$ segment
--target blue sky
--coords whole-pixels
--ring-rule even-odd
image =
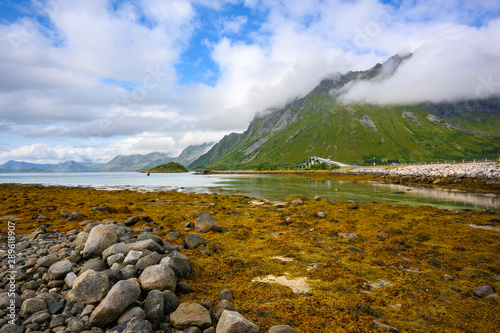
[[[322,79],[336,72],[367,69],[395,54],[413,53],[413,57],[391,79],[375,85],[367,83],[354,84],[344,95],[345,102],[398,103],[441,102],[500,95],[500,3],[496,0],[352,0],[162,0],[105,1],[101,0],[0,0],[0,164],[10,159],[44,163],[71,160],[110,160],[114,155],[163,151],[175,156],[188,145],[216,141],[232,131],[243,131],[256,114],[271,107],[279,107],[298,96],[303,96]]]

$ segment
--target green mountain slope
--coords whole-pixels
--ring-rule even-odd
[[[387,63],[363,72],[352,72],[323,81],[311,92],[303,98],[298,99],[281,110],[273,110],[254,119],[244,133],[227,135],[209,151],[190,165],[191,169],[203,168],[220,169],[254,168],[259,166],[278,167],[287,167],[306,161],[309,156],[317,156],[351,164],[370,163],[375,156],[378,161],[428,161],[442,159],[455,159],[489,157],[498,157],[500,153],[500,100],[469,101],[447,104],[390,105],[384,106],[357,104],[345,105],[337,101],[343,86],[353,80],[380,79],[381,74],[387,75],[387,71],[382,70]],[[387,62],[395,69],[404,59],[395,56]]]

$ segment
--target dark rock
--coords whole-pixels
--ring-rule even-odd
[[[176,251],[173,251],[160,261],[160,263],[168,265],[174,272],[179,278],[186,278],[190,274],[191,270],[191,266],[189,258],[181,253]]]
[[[108,268],[105,262],[100,258],[94,258],[92,259],[91,259],[86,262],[85,263],[80,270],[80,274],[88,270],[92,270],[97,272],[106,270]]]
[[[9,323],[7,323],[1,328],[0,329],[0,333],[22,333],[24,332],[24,328],[20,326],[17,325],[13,325]]]
[[[235,306],[228,301],[226,300],[222,300],[218,302],[214,310],[214,316],[217,321],[219,320],[225,310],[234,311],[238,312],[238,311]]]
[[[140,318],[135,317],[124,323],[120,325],[114,327],[109,330],[108,333],[152,333],[154,332],[149,322]]]
[[[64,308],[65,304],[64,300],[63,302],[58,302],[50,304],[48,306],[49,313],[53,314],[52,315],[61,313]]]
[[[47,306],[44,300],[36,298],[31,298],[26,300],[22,303],[22,305],[20,311],[21,316],[27,317],[26,316],[37,312],[46,310]]]
[[[65,325],[66,317],[60,314],[53,316],[52,320],[50,322],[49,327],[52,328]]]
[[[143,232],[145,233],[142,233],[137,236],[137,240],[142,241],[140,240],[145,240],[150,239],[156,242],[161,245],[163,245],[163,243],[162,239],[158,236],[152,233],[148,232]]]
[[[146,314],[142,308],[138,307],[134,307],[129,309],[118,318],[117,323],[120,325],[128,321],[133,318],[137,318],[145,320],[146,318]]]
[[[474,296],[483,298],[494,292],[493,288],[489,285],[485,285],[483,286],[479,286],[474,288],[473,290],[473,294]]]
[[[166,235],[166,238],[174,240],[178,239],[180,237],[180,233],[178,232],[171,232]]]
[[[178,282],[176,285],[176,290],[175,288],[176,293],[181,294],[186,294],[190,292],[189,285],[188,283],[184,282]]]
[[[158,264],[160,262],[161,258],[159,254],[156,252],[154,252],[150,254],[139,259],[135,266],[139,270],[143,270],[147,267]]]
[[[133,216],[129,218],[123,223],[127,226],[132,226],[136,224],[136,223],[140,221],[140,217],[138,216]]]
[[[136,267],[132,265],[127,265],[121,269],[122,277],[125,280],[132,278],[136,278],[137,277],[137,273],[138,271]]]
[[[109,325],[119,317],[126,309],[130,304],[137,300],[140,295],[141,291],[139,287],[131,282],[123,279],[114,285],[101,303],[97,307],[93,312],[90,318],[90,323],[101,327]]]
[[[233,295],[231,291],[232,290],[226,289],[224,290],[222,290],[219,294],[219,296],[223,299],[228,301],[232,301],[233,299]]]
[[[169,290],[165,290],[164,292],[163,290],[164,300],[164,315],[166,316],[175,311],[179,305],[179,301],[177,295],[173,292]]]
[[[108,211],[111,209],[107,206],[97,206],[99,207],[94,207],[93,206],[92,211],[98,211],[105,212],[103,211]]]
[[[164,315],[164,294],[159,290],[153,290],[149,292],[149,293],[144,302],[144,312],[145,310],[147,320],[152,324],[153,328],[158,328],[159,324],[163,321]]]
[[[36,261],[36,265],[39,267],[44,267],[48,268],[52,265],[58,262],[60,259],[57,258],[53,256],[43,256]]]
[[[204,238],[194,232],[186,237],[185,242],[186,248],[191,249],[195,249],[200,246],[202,245],[206,245]]]
[[[21,306],[23,301],[21,297],[16,293],[14,293],[13,297],[9,297],[9,292],[3,292],[0,296],[0,309],[4,310],[11,305],[11,300],[15,301],[14,302],[14,306],[19,309]]]
[[[83,329],[85,325],[85,324],[81,319],[74,317],[73,317],[68,320],[67,326],[70,332],[77,332]]]
[[[195,222],[195,230],[199,232],[205,233],[211,231],[217,232],[221,232],[222,228],[217,221],[208,214],[204,213],[197,217],[196,221]]]

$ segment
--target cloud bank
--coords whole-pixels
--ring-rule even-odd
[[[361,0],[347,1],[251,0],[168,0],[107,1],[93,0],[35,0],[9,17],[0,15],[0,162],[12,159],[41,162],[68,160],[109,160],[113,155],[162,151],[175,155],[188,145],[216,141],[229,132],[244,130],[255,114],[271,107],[279,107],[297,96],[305,95],[323,78],[333,73],[367,69],[395,54],[412,52],[413,56],[388,80],[376,83],[354,83],[344,96],[345,102],[398,103],[436,102],[496,96],[500,94],[500,2],[492,0],[475,1],[467,0],[453,1],[409,0],[393,1]]]

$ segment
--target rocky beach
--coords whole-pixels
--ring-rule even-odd
[[[2,226],[2,246],[0,252],[0,332],[272,332],[494,332],[500,325],[498,294],[500,286],[500,212],[489,210],[443,210],[427,206],[416,207],[348,201],[333,201],[320,198],[291,197],[275,202],[240,196],[182,193],[174,191],[155,192],[117,191],[31,185],[0,184],[0,222]],[[475,178],[498,183],[498,164],[487,165]],[[475,179],[464,169],[444,171],[431,177]],[[413,166],[415,175],[429,177],[421,166]],[[390,175],[407,176],[395,167]],[[484,191],[498,194],[493,185]],[[376,172],[371,167],[365,173]]]

